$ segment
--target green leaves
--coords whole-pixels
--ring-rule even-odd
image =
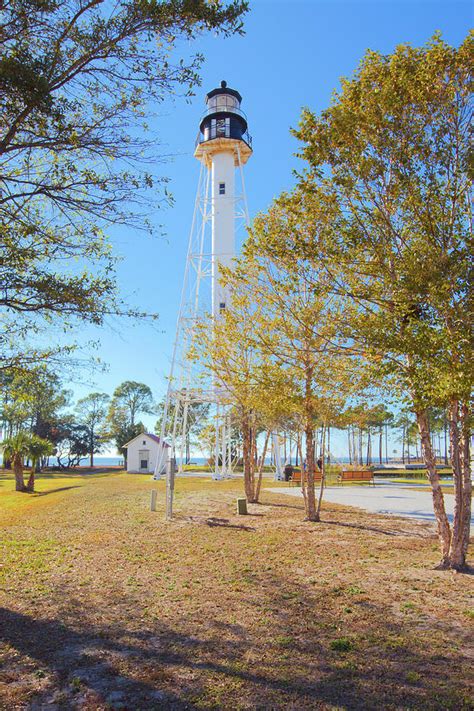
[[[142,130],[143,117],[165,97],[190,92],[199,81],[200,57],[181,62],[175,48],[181,39],[192,39],[204,31],[241,32],[241,17],[248,7],[245,2],[216,3],[210,2],[127,0],[114,7],[102,0],[60,0],[11,0],[2,9],[2,47],[0,53],[0,282],[5,285],[0,306],[4,315],[3,331],[16,336],[0,338],[0,368],[26,357],[33,360],[40,352],[17,342],[21,333],[37,334],[48,322],[60,320],[67,330],[77,319],[101,325],[106,313],[143,317],[141,312],[125,307],[117,293],[113,270],[115,262],[104,232],[110,225],[118,224],[136,228],[148,227],[145,213],[171,200],[164,189],[167,180],[143,173],[143,163],[159,163],[156,135],[149,141]],[[79,275],[73,261],[86,262],[86,269]],[[44,348],[41,356],[48,359],[50,352]]]
[[[344,82],[331,107],[319,116],[304,111],[297,135],[304,143],[302,154],[309,166],[307,176],[300,181],[298,202],[308,223],[313,215],[320,220],[315,195],[327,193],[334,210],[332,228],[325,230],[323,243],[316,235],[305,243],[305,257],[320,260],[333,280],[327,291],[343,302],[342,332],[378,372],[380,380],[395,375],[402,392],[409,390],[419,404],[438,404],[463,391],[466,398],[472,373],[465,333],[472,329],[472,311],[469,305],[470,248],[469,195],[471,186],[464,156],[468,155],[472,50],[472,34],[458,50],[447,45],[437,35],[422,49],[402,45],[389,57],[368,51],[354,77]],[[329,177],[322,181],[318,177],[322,168]]]

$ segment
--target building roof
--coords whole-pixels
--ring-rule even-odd
[[[212,90],[207,93],[206,98],[206,103],[211,98],[216,95],[221,94],[228,94],[234,96],[240,102],[242,101],[242,97],[240,93],[236,90],[229,88],[226,81],[222,81],[220,87]]]
[[[161,442],[160,437],[154,434],[146,432],[144,432],[139,434],[131,440],[125,444],[124,444],[122,448],[123,448],[127,447],[137,439],[141,437],[146,436],[148,437],[158,444]],[[164,442],[165,447],[170,447],[169,443]]]

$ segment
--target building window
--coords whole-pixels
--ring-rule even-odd
[[[140,464],[140,468],[143,469],[147,469],[148,467],[148,460],[144,459],[146,460],[141,460]]]
[[[225,183],[219,183],[219,194],[221,195],[225,195]]]
[[[220,302],[219,307],[220,311],[221,311],[225,310],[226,306],[226,303],[224,302]]]
[[[146,440],[143,440],[143,445],[146,445]]]

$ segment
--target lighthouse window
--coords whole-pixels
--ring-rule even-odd
[[[221,195],[225,195],[225,183],[219,183],[219,194]]]
[[[225,119],[220,119],[218,120],[217,121],[217,135],[218,137],[222,136],[225,137],[226,133],[226,123]]]
[[[220,302],[219,306],[220,310],[220,311],[224,311],[226,307],[226,306],[225,302]]]

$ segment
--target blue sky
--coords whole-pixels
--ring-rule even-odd
[[[180,99],[163,104],[152,128],[161,138],[157,147],[155,173],[168,176],[175,201],[173,208],[156,211],[156,237],[151,237],[132,230],[115,230],[111,234],[115,250],[123,258],[118,270],[119,285],[130,302],[142,309],[159,312],[158,324],[116,322],[106,329],[83,328],[76,336],[82,341],[100,338],[101,345],[95,354],[108,364],[108,371],[95,378],[95,385],[69,384],[78,398],[94,389],[109,393],[123,380],[136,380],[148,383],[158,400],[165,392],[185,261],[185,256],[200,164],[193,158],[194,142],[203,110],[205,93],[225,80],[243,95],[242,109],[246,112],[253,141],[254,154],[245,169],[248,202],[251,216],[266,209],[274,198],[293,185],[292,171],[300,166],[295,154],[299,146],[289,132],[297,123],[303,106],[318,112],[327,106],[342,77],[351,75],[367,48],[389,54],[399,43],[423,44],[438,29],[449,44],[459,45],[472,25],[472,3],[461,0],[250,0],[251,10],[245,21],[246,36],[227,39],[210,35],[191,46],[182,46],[183,52],[197,51],[205,55],[202,86],[190,102]],[[158,162],[162,155],[171,156],[166,163]],[[143,418],[150,427],[155,418]],[[161,237],[161,224],[167,236]]]

